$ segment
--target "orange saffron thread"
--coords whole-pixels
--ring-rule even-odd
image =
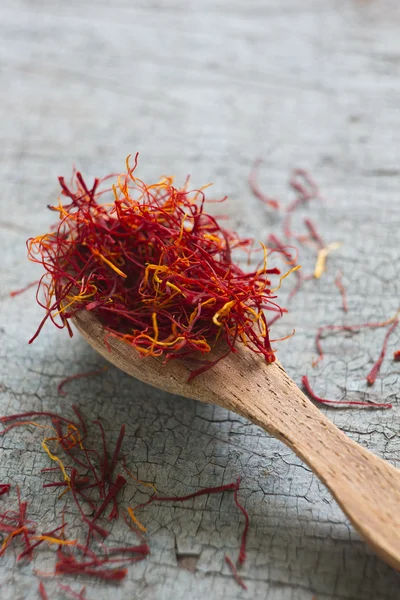
[[[147,532],[147,528],[139,522],[134,513],[132,508],[128,506],[127,511],[131,519],[136,526],[143,532]]]

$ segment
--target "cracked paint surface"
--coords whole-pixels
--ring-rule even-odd
[[[385,331],[379,330],[331,337],[324,342],[325,360],[313,371],[315,329],[318,325],[345,322],[334,278],[339,268],[343,270],[349,305],[348,323],[386,319],[398,308],[400,203],[398,122],[400,54],[398,44],[400,9],[397,2],[363,2],[229,1],[85,2],[4,0],[0,9],[0,42],[4,55],[0,75],[1,162],[0,239],[1,248],[0,333],[0,414],[36,409],[69,412],[70,403],[77,403],[89,421],[101,415],[114,441],[123,422],[128,426],[123,450],[140,479],[154,481],[162,494],[186,494],[205,486],[222,485],[243,476],[240,497],[250,515],[247,561],[242,573],[250,591],[238,589],[224,561],[225,552],[234,557],[239,547],[242,521],[230,494],[198,498],[178,506],[151,504],[139,514],[150,533],[151,556],[131,568],[123,585],[110,588],[96,581],[88,581],[88,598],[185,600],[215,599],[298,600],[392,600],[400,597],[400,577],[367,549],[323,486],[290,450],[238,416],[217,408],[163,393],[130,378],[112,367],[99,377],[68,383],[66,398],[57,395],[58,381],[72,373],[101,368],[105,363],[80,339],[47,327],[31,347],[27,343],[42,316],[32,290],[11,300],[8,292],[38,278],[38,269],[26,262],[25,237],[46,231],[54,217],[44,209],[57,196],[57,175],[68,175],[74,162],[87,175],[102,175],[119,169],[126,155],[139,149],[142,178],[174,172],[179,180],[192,173],[194,186],[215,180],[215,196],[229,194],[230,202],[214,210],[230,215],[233,228],[262,240],[280,224],[250,193],[246,181],[254,157],[265,156],[260,182],[273,197],[289,201],[287,182],[290,167],[310,167],[326,200],[296,214],[292,227],[300,227],[304,216],[312,216],[326,242],[341,241],[344,245],[329,258],[328,271],[318,282],[309,282],[292,302],[290,314],[275,329],[277,338],[296,328],[295,337],[279,345],[279,358],[297,383],[305,373],[320,395],[394,402],[393,411],[322,410],[353,439],[399,467],[399,364],[386,359],[374,388],[368,389],[364,378],[379,353]],[[0,480],[20,484],[33,517],[50,530],[61,508],[56,493],[43,494],[41,468],[49,464],[40,446],[40,433],[19,428],[0,440]],[[15,569],[11,551],[0,562],[0,593],[2,600],[37,599],[37,580],[28,564]],[[131,484],[124,489],[124,500],[135,505],[146,498],[140,489]],[[50,571],[54,554],[38,552],[37,567]],[[113,535],[121,544],[131,536],[123,524],[113,524]],[[305,274],[313,269],[314,255],[304,250],[301,259]],[[398,329],[390,340],[389,353],[400,345]],[[73,508],[67,515],[76,527],[81,523]],[[58,598],[54,581],[45,585]]]

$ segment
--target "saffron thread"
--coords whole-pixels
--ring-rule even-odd
[[[307,376],[302,376],[302,384],[307,393],[313,401],[321,404],[330,405],[338,405],[348,407],[355,406],[359,406],[372,409],[391,409],[393,404],[383,403],[375,403],[360,401],[353,401],[331,400],[319,397],[312,389]]]
[[[79,379],[89,377],[93,377],[101,374],[109,368],[107,366],[103,367],[103,368],[91,371],[79,373],[70,376],[65,378],[59,383],[57,388],[59,395],[67,396],[67,393],[63,391],[64,385],[72,381]]]
[[[392,324],[388,330],[385,336],[382,348],[379,357],[373,366],[371,370],[366,379],[369,386],[374,384],[378,375],[380,371],[381,366],[385,357],[387,348],[388,341],[391,335],[396,328],[399,321],[397,317],[396,319]]]
[[[348,312],[348,308],[347,297],[346,291],[342,281],[342,274],[339,270],[338,272],[335,279],[335,284],[339,290],[342,300],[342,305],[344,312]]]
[[[254,164],[249,176],[248,182],[253,195],[263,202],[266,205],[278,211],[280,205],[278,201],[264,194],[260,189],[258,183],[258,173],[260,165],[263,162],[262,159],[257,159]]]
[[[245,590],[248,590],[247,586],[239,574],[236,567],[231,559],[228,555],[225,555],[225,561],[228,565],[232,572],[233,576],[235,580],[238,584],[241,587]]]

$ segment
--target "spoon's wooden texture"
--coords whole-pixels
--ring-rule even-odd
[[[354,526],[380,557],[396,569],[400,569],[400,472],[389,463],[377,457],[347,437],[317,409],[288,376],[281,365],[277,363],[266,365],[264,361],[243,347],[238,347],[238,354],[231,354],[217,364],[214,368],[199,376],[189,383],[190,365],[188,361],[174,360],[165,365],[159,360],[152,358],[144,358],[126,344],[114,338],[108,337],[106,346],[104,342],[104,331],[100,322],[89,312],[82,312],[74,318],[75,325],[91,346],[117,367],[138,379],[166,391],[224,407],[245,417],[285,443],[306,463],[329,489]]]

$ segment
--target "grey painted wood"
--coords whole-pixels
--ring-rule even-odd
[[[217,209],[230,214],[233,226],[262,240],[281,225],[248,191],[246,180],[254,156],[265,156],[260,183],[275,197],[290,200],[287,181],[291,166],[309,167],[320,185],[326,202],[300,212],[295,221],[300,228],[304,216],[312,214],[327,242],[341,240],[344,245],[329,259],[329,273],[318,282],[310,282],[291,304],[291,314],[275,330],[278,338],[296,328],[296,337],[279,345],[279,357],[295,381],[307,373],[320,394],[393,400],[393,411],[329,411],[329,417],[351,437],[394,464],[399,464],[399,367],[387,359],[375,387],[368,391],[363,378],[379,352],[384,330],[326,340],[327,360],[314,372],[309,364],[315,355],[313,338],[317,324],[384,319],[397,309],[399,296],[399,202],[400,8],[397,2],[342,0],[296,2],[292,0],[119,2],[3,1],[0,10],[1,69],[0,104],[1,140],[0,183],[1,279],[0,412],[4,414],[23,409],[69,410],[70,403],[78,403],[89,419],[99,416],[106,420],[110,437],[115,439],[122,421],[129,427],[124,451],[141,478],[155,482],[162,493],[180,494],[243,477],[241,496],[251,518],[248,559],[243,574],[250,590],[247,594],[236,586],[223,560],[225,553],[236,556],[243,521],[230,496],[204,498],[176,507],[153,505],[141,515],[151,534],[151,557],[130,569],[126,583],[112,589],[98,582],[88,582],[88,598],[198,599],[209,598],[288,600],[368,599],[400,599],[398,575],[374,556],[359,539],[325,489],[287,448],[232,413],[160,393],[111,368],[100,378],[71,382],[66,399],[57,395],[57,384],[63,376],[105,364],[80,339],[47,327],[33,346],[26,345],[41,316],[31,291],[10,301],[8,292],[36,278],[39,270],[26,262],[25,237],[44,232],[53,219],[44,207],[57,197],[57,175],[70,173],[72,162],[89,176],[122,169],[126,154],[140,150],[140,174],[146,179],[173,172],[180,182],[190,172],[195,186],[214,180],[214,195],[229,194],[229,204]],[[31,516],[50,528],[59,507],[56,493],[42,493],[40,469],[49,464],[39,445],[41,435],[20,429],[1,439],[0,480],[18,482],[31,503]],[[15,566],[11,555],[0,560],[1,598],[37,598],[37,580],[30,565]],[[345,319],[333,280],[340,267],[348,288],[350,312]],[[35,567],[51,571],[52,553],[42,552]],[[134,505],[145,497],[133,484],[125,498]],[[304,250],[301,258],[306,273],[313,267],[313,254]],[[132,539],[123,526],[112,529],[116,540]],[[76,527],[79,521],[72,506],[67,516]],[[399,333],[393,336],[389,351],[400,345]],[[53,580],[46,587],[58,597]],[[194,573],[182,568],[186,563],[196,567]]]

